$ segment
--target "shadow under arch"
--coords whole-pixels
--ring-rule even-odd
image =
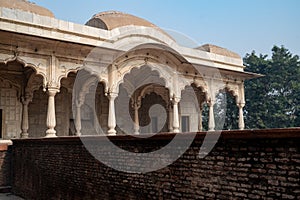
[[[107,82],[103,79],[99,79],[99,74],[92,73],[87,69],[80,69],[77,73],[72,92],[72,110],[75,129],[76,131],[75,135],[79,136],[82,135],[84,136],[89,135],[102,135],[106,133],[107,125],[107,120],[101,115],[108,115],[108,111],[105,106],[108,101],[107,95],[108,91],[107,86]],[[107,113],[102,114],[105,109]],[[106,102],[104,105],[102,101]],[[99,126],[97,125],[102,124]]]
[[[156,118],[161,118],[159,122],[166,121],[167,117],[166,112],[167,114],[168,105],[170,100],[169,91],[166,87],[166,83],[165,79],[160,76],[158,71],[153,69],[146,65],[139,68],[133,68],[129,73],[124,76],[124,82],[120,84],[119,89],[119,94],[116,100],[116,108],[117,124],[120,129],[126,134],[132,135],[135,125],[133,124],[138,124],[139,127],[135,127],[141,131],[141,129],[150,131],[146,133],[151,133],[155,134],[163,128],[165,124],[161,127],[159,126],[153,129],[146,127],[149,124],[149,120],[146,120],[148,123],[143,123],[147,117],[149,117],[149,111],[151,112],[155,110],[155,106],[161,106],[161,110],[155,111],[161,113]],[[145,106],[145,98],[148,98],[150,93],[155,93],[157,96],[151,101],[146,100],[147,104]],[[162,101],[157,101],[157,98],[161,98]],[[139,116],[137,119],[135,115]],[[154,132],[153,130],[158,130]],[[147,76],[145,77],[145,73]]]
[[[191,74],[198,74],[197,70],[179,53],[173,49],[167,46],[162,44],[146,43],[137,46],[124,53],[119,54],[112,64],[112,69],[117,70],[118,78],[114,87],[113,90],[117,91],[118,86],[122,83],[126,74],[130,73],[131,69],[135,68],[139,68],[142,66],[147,65],[154,70],[158,71],[162,78],[164,78],[166,83],[166,87],[170,89],[170,93],[175,93],[177,89],[173,85],[173,79],[178,77],[181,74],[185,73],[190,70]],[[191,81],[184,80],[184,85],[189,85]],[[181,79],[185,79],[182,75]],[[171,97],[174,94],[170,94]],[[179,87],[182,88],[182,86]]]
[[[38,74],[36,66],[32,64],[26,62],[19,58],[20,57],[15,56],[15,57],[0,61],[0,79],[2,83],[0,85],[0,107],[3,111],[3,115],[1,119],[1,127],[3,135],[7,138],[11,138],[28,137],[29,133],[28,134],[29,125],[28,112],[30,112],[29,106],[34,98],[34,91],[39,89],[43,84],[45,80],[42,74]]]

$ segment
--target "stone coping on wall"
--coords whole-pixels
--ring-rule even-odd
[[[189,136],[191,134],[196,134],[195,138],[199,139],[203,138],[208,134],[214,134],[216,135],[221,134],[219,139],[271,139],[269,138],[277,139],[296,138],[300,138],[300,127],[298,128],[272,129],[250,130],[236,130],[216,131],[208,132],[186,133],[178,133],[181,139],[185,139],[185,136]],[[86,139],[95,140],[95,139],[100,140],[105,137],[107,137],[113,141],[123,140],[127,141],[131,140],[171,140],[177,133],[160,133],[148,138],[139,138],[132,136],[127,135],[107,136],[82,136]],[[61,142],[76,142],[80,141],[80,137],[74,136],[63,136],[65,137],[41,138],[14,139],[12,138],[13,144],[23,143],[27,143],[50,142],[54,142],[52,143]]]
[[[7,147],[13,144],[11,140],[0,140],[0,151],[5,151],[9,148]]]

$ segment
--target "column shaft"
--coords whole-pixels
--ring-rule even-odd
[[[60,90],[56,89],[48,88],[48,102],[47,119],[46,124],[48,129],[47,129],[46,133],[46,137],[56,137],[56,132],[55,128],[56,124],[55,107],[55,97],[56,93]]]
[[[134,106],[134,134],[136,135],[140,134],[139,131],[140,126],[139,125],[139,116],[138,111],[139,107],[137,103],[135,103]]]
[[[214,114],[214,110],[213,105],[214,107],[214,101],[211,101],[208,103],[209,107],[209,118],[208,131],[214,131],[215,129],[215,121]]]
[[[24,101],[22,103],[22,123],[21,128],[22,132],[21,134],[21,138],[28,138],[29,134],[28,131],[29,127],[28,114],[28,107],[29,103],[28,99],[24,99]]]
[[[114,101],[117,96],[117,94],[112,93],[108,95],[109,101],[109,106],[108,123],[108,135],[116,135],[116,129],[115,131],[116,124],[115,107]]]
[[[173,118],[172,105],[169,105],[169,132],[173,132]]]
[[[240,104],[238,105],[239,109],[239,128],[240,130],[244,130],[245,126],[244,121],[243,109],[244,105]]]
[[[81,136],[81,105],[76,105],[76,113],[75,124],[76,132],[76,136]]]
[[[178,98],[174,98],[173,101],[173,132],[176,133],[180,132],[179,116],[179,112],[178,107],[179,100]]]

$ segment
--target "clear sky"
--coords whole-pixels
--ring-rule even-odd
[[[30,0],[37,4],[45,7],[52,11],[58,19],[84,24],[95,14],[103,11],[114,10],[120,11],[138,16],[151,22],[164,29],[170,29],[184,34],[196,41],[199,45],[209,43],[224,47],[238,53],[242,56],[254,50],[258,53],[271,55],[272,45],[283,45],[287,48],[294,54],[300,55],[300,0],[197,0],[77,0],[63,0],[59,1],[51,0]]]

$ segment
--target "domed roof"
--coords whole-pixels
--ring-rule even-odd
[[[141,18],[128,14],[116,11],[107,11],[105,12],[101,12],[93,16],[86,24],[87,25],[107,30],[111,30],[118,27],[131,25],[142,26],[158,28],[157,26]]]
[[[149,27],[158,29],[161,32],[171,38],[167,33],[162,30],[157,26],[146,20],[129,14],[117,11],[107,11],[105,12],[101,12],[97,14],[94,15],[86,24],[86,25],[107,30],[111,30],[119,27],[132,25],[139,26]]]
[[[31,12],[40,15],[54,18],[54,14],[52,12],[45,8],[37,5],[34,3],[30,2],[26,0],[0,0],[0,7],[3,7],[13,9],[18,9],[24,11]]]
[[[234,58],[241,58],[238,54],[229,50],[215,45],[210,44],[206,44],[196,48],[197,49],[208,52],[213,53],[220,55],[221,55]]]

